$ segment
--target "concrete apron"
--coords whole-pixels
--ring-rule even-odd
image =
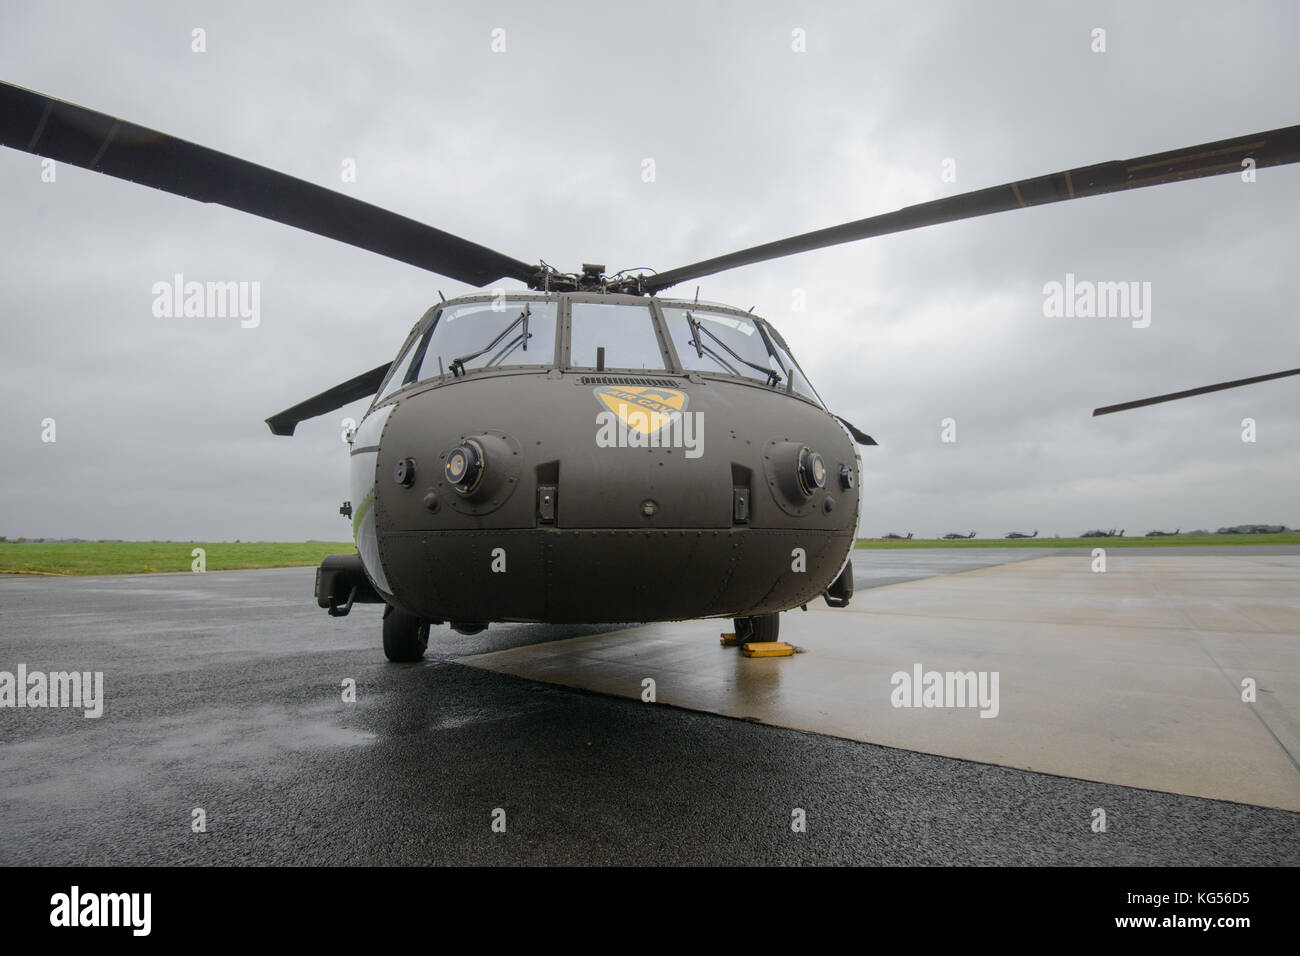
[[[861,591],[848,609],[832,610],[819,603],[783,615],[780,637],[805,651],[785,659],[747,659],[717,640],[731,622],[707,621],[652,625],[462,658],[460,663],[537,680],[643,700],[651,678],[656,702],[882,745],[1096,781],[1300,811],[1300,555],[1149,556],[1110,550],[1105,573],[1097,573],[1089,550]],[[946,680],[945,673],[975,673],[977,692],[960,707],[964,679]],[[1255,701],[1243,701],[1243,679],[1255,681]],[[992,673],[997,672],[996,717],[992,699]]]

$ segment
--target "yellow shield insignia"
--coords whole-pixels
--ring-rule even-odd
[[[647,386],[603,386],[594,389],[594,395],[602,405],[617,415],[630,429],[645,435],[653,434],[661,430],[684,411],[688,402],[688,397],[683,391]]]

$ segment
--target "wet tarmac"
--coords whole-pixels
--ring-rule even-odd
[[[472,638],[437,628],[427,660],[417,665],[388,665],[379,646],[379,607],[359,607],[346,619],[329,619],[311,600],[313,569],[91,578],[0,577],[0,672],[103,671],[103,716],[89,719],[75,708],[0,708],[0,864],[851,863],[874,864],[1300,864],[1300,813],[1063,776],[887,746],[673,706],[585,691],[468,666],[460,658],[609,633],[611,649],[628,629],[497,626]],[[978,577],[926,578],[1039,557],[1028,549],[972,551],[869,551],[855,555],[859,587],[904,578],[921,582],[878,595]],[[1041,632],[1054,634],[1051,607],[1039,607]],[[754,664],[800,664],[814,654]],[[1226,562],[1258,550],[1230,548]],[[850,610],[873,604],[865,591]]]
[[[646,679],[654,681],[657,702],[889,746],[1094,780],[1300,811],[1300,554],[1164,555],[1112,550],[1103,571],[1087,549],[862,591],[847,610],[816,603],[783,616],[781,637],[802,651],[791,659],[749,659],[717,640],[724,626],[708,621],[634,627],[611,635],[574,638],[462,658],[462,662],[504,673],[640,699]]]

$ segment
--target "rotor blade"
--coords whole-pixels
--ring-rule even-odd
[[[1252,158],[1257,168],[1300,162],[1300,125],[1293,126],[1131,159],[1097,164],[913,205],[899,210],[779,240],[646,277],[643,285],[651,294],[682,282],[746,265],[862,239],[1027,207],[1180,181],[1241,171],[1243,159]]]
[[[216,203],[375,252],[475,286],[483,286],[505,276],[528,282],[537,268],[454,235],[325,188],[147,128],[0,81],[0,144],[203,202]]]
[[[867,446],[874,446],[878,444],[872,437],[866,434],[842,417],[837,415],[832,416],[842,425],[843,425],[853,438],[856,443]]]
[[[1290,370],[1221,383],[1103,407],[1095,409],[1092,413],[1094,417],[1116,412],[1233,388],[1300,374],[1300,368]]]
[[[273,434],[281,436],[292,436],[299,422],[329,412],[362,398],[374,395],[378,390],[391,365],[391,361],[350,379],[265,420]]]

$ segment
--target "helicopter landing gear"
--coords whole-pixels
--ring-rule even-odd
[[[394,662],[415,662],[422,658],[427,648],[430,623],[398,609],[391,605],[386,605],[383,617],[383,649],[388,660]]]
[[[780,619],[779,612],[755,617],[738,618],[734,619],[734,625],[737,641],[741,644],[747,643],[774,642],[778,640]]]

